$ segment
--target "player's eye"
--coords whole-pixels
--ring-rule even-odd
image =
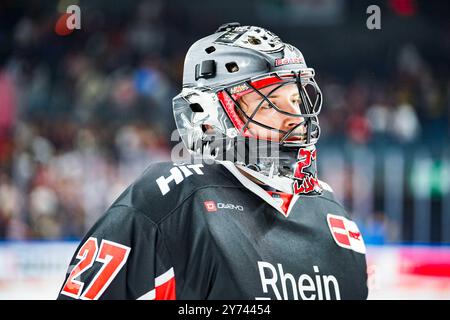
[[[267,110],[272,108],[271,104],[264,100],[261,104],[260,106],[260,110],[261,109]]]
[[[293,104],[298,106],[301,105],[301,101],[302,102],[300,98],[298,97],[296,98],[294,98],[291,100]]]

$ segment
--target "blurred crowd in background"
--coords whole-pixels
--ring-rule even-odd
[[[367,148],[376,153],[390,146],[410,153],[424,147],[431,157],[441,158],[449,153],[450,85],[448,60],[450,56],[450,25],[439,17],[439,8],[434,12],[422,1],[404,1],[414,10],[412,14],[397,6],[403,1],[382,1],[382,31],[366,30],[366,1],[336,1],[340,7],[323,2],[338,12],[334,25],[299,25],[297,20],[290,25],[266,19],[256,8],[260,2],[249,1],[238,15],[219,6],[208,11],[203,0],[189,5],[178,0],[169,4],[163,1],[129,1],[125,4],[112,1],[62,1],[43,4],[36,0],[22,5],[6,0],[0,7],[0,239],[79,239],[120,193],[152,162],[170,159],[171,147],[175,144],[169,139],[174,129],[171,100],[180,91],[184,54],[194,41],[213,32],[220,24],[236,20],[265,27],[302,50],[308,65],[316,70],[317,80],[324,94],[324,104],[320,118],[322,133],[318,151],[328,148]],[[54,32],[55,21],[72,2],[81,6],[81,29],[64,38]],[[262,1],[265,6],[293,3],[297,1]],[[402,35],[412,32],[418,37],[403,41]],[[382,213],[374,211],[368,221],[376,221]],[[239,4],[235,1],[227,1],[227,8]],[[435,25],[428,28],[414,30],[430,23]]]

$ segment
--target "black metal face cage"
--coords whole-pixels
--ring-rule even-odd
[[[230,86],[224,90],[237,108],[247,121],[241,129],[240,127],[240,133],[243,134],[251,122],[252,123],[269,130],[282,134],[282,139],[279,141],[280,145],[292,146],[299,146],[299,141],[288,141],[290,137],[295,135],[294,131],[302,125],[306,127],[306,143],[301,143],[302,146],[309,145],[316,143],[320,136],[320,128],[318,118],[322,104],[322,95],[321,91],[313,77],[315,72],[310,68],[296,72],[292,71],[284,74],[276,73],[272,73],[263,77],[253,78],[244,82],[249,88],[260,95],[262,99],[250,116],[242,108],[239,103],[230,92]],[[254,119],[254,117],[260,109],[264,102],[266,102],[279,113],[286,115],[290,117],[303,118],[304,120],[295,125],[288,131],[283,130],[269,126]],[[268,97],[278,89],[292,83],[296,84],[301,102],[299,105],[299,113],[295,114],[282,110],[269,99]],[[266,95],[259,90],[269,85],[258,88],[254,84],[267,77],[275,77],[279,79],[268,85],[278,84]]]

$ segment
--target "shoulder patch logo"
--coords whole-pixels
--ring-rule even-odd
[[[361,234],[355,222],[345,218],[346,217],[331,214],[327,214],[327,222],[331,233],[337,245],[344,248],[352,250],[359,253],[365,254],[366,250],[364,242]]]
[[[181,183],[184,179],[194,174],[202,175],[204,174],[202,170],[203,164],[182,165],[174,164],[174,167],[170,169],[170,174],[168,177],[162,176],[156,179],[156,182],[163,196],[167,194],[170,190],[169,184],[173,182],[177,185]],[[193,171],[189,170],[192,169]]]

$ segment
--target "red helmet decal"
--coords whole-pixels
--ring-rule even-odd
[[[295,169],[294,174],[294,179],[293,188],[294,194],[305,194],[312,195],[321,193],[321,188],[317,176],[317,170],[316,165],[317,153],[314,145],[313,147],[301,148],[299,149],[297,158],[298,158]]]

